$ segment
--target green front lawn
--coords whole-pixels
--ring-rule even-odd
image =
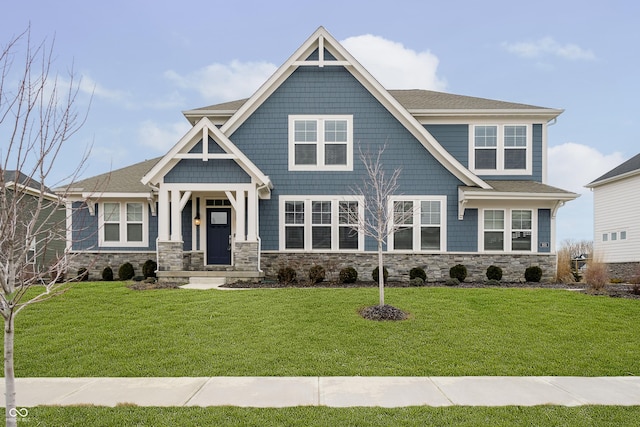
[[[155,427],[172,426],[254,426],[259,427],[276,425],[281,426],[429,426],[486,427],[515,426],[636,426],[640,415],[640,407],[608,407],[604,406],[566,407],[539,406],[535,407],[454,407],[436,408],[430,407],[388,408],[345,408],[303,407],[274,409],[220,407],[160,408],[118,407],[114,408],[94,407],[39,407],[29,409],[29,414],[20,425],[79,427],[98,425],[103,426],[151,426]]]
[[[377,303],[377,288],[337,289],[297,289],[226,291],[162,290],[132,291],[121,282],[77,283],[66,295],[33,306],[22,312],[16,320],[16,372],[18,377],[47,376],[372,376],[551,375],[604,376],[640,374],[639,341],[640,301],[591,296],[562,290],[520,289],[393,288],[386,289],[386,302],[411,313],[410,320],[399,322],[375,322],[362,319],[357,312],[358,308]]]

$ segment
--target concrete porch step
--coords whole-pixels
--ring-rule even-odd
[[[201,286],[209,286],[215,287],[238,281],[247,281],[258,280],[264,277],[264,272],[248,271],[226,270],[228,271],[158,271],[157,276],[160,281],[169,282],[185,283],[194,287]]]

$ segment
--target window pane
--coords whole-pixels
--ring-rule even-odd
[[[611,235],[611,239],[612,241],[616,241],[617,239],[617,234],[616,232],[612,232]]]
[[[325,120],[325,142],[347,142],[347,120]]]
[[[497,147],[497,126],[476,126],[474,131],[475,143],[475,147]]]
[[[358,249],[358,234],[356,230],[350,227],[339,227],[339,249]]]
[[[512,232],[512,250],[517,251],[531,251],[532,233],[529,231],[518,231],[516,232]]]
[[[292,201],[290,202],[285,202],[285,224],[304,224],[304,201]]]
[[[115,222],[120,220],[120,203],[104,203],[104,221]]]
[[[531,230],[532,226],[532,211],[528,210],[512,210],[512,229],[517,230]]]
[[[413,224],[413,201],[395,201],[394,204],[394,224]]]
[[[503,250],[504,246],[504,239],[503,232],[495,232],[489,231],[484,233],[484,239],[485,237],[484,246],[485,250]]]
[[[399,250],[413,250],[413,228],[408,228],[406,229],[402,229],[395,232],[394,237],[394,249]]]
[[[440,225],[440,201],[421,201],[421,224],[426,225]]]
[[[127,221],[142,222],[142,203],[128,203],[126,204],[127,214]]]
[[[295,165],[316,165],[317,163],[316,144],[295,144]]]
[[[325,165],[347,165],[347,144],[326,144],[325,147]]]
[[[421,250],[440,250],[440,227],[421,227]]]
[[[496,169],[497,162],[496,159],[496,149],[475,149],[475,169]]]
[[[354,225],[359,223],[358,208],[358,202],[339,202],[339,224],[349,224]]]
[[[484,228],[488,230],[504,230],[504,211],[500,210],[486,210],[484,213]]]
[[[504,139],[505,147],[526,147],[526,126],[505,126],[504,129],[505,134]]]
[[[143,240],[142,237],[142,224],[127,224],[127,241],[130,242],[140,242]]]
[[[322,227],[316,226],[312,228],[312,249],[331,249],[331,227]]]
[[[312,204],[312,224],[331,224],[331,201],[313,201]]]
[[[285,227],[285,249],[304,249],[304,227]]]
[[[104,224],[104,240],[108,242],[116,242],[120,240],[119,229],[119,224],[113,224],[109,223],[111,224]]]
[[[317,122],[314,120],[296,120],[294,126],[294,142],[313,142],[317,141]]]
[[[626,231],[621,231],[620,234],[620,240],[626,240]]]
[[[504,168],[506,169],[526,169],[526,149],[505,149]]]

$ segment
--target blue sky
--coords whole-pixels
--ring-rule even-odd
[[[55,39],[55,65],[63,76],[72,66],[82,81],[78,108],[86,108],[93,92],[87,123],[68,143],[58,165],[58,178],[77,160],[87,144],[93,146],[84,178],[164,154],[189,128],[180,111],[250,96],[254,90],[305,41],[321,24],[337,39],[388,89],[420,88],[562,109],[566,110],[549,130],[549,184],[583,194],[578,200],[569,203],[558,212],[558,239],[593,239],[592,196],[583,186],[640,151],[638,119],[640,115],[638,67],[640,56],[639,4],[626,0],[600,1],[409,1],[232,1],[170,1],[114,0],[109,2],[24,0],[3,4],[0,19],[0,41],[2,45],[30,25],[33,40]]]

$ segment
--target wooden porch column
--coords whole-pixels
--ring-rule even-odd
[[[181,199],[179,190],[172,190],[171,193],[171,241],[182,241],[182,218],[180,206]]]
[[[169,229],[170,231],[169,222],[170,215],[169,212],[169,191],[161,185],[160,186],[158,197],[158,241],[169,241]]]
[[[257,232],[258,210],[258,198],[257,189],[253,185],[248,192],[247,215],[247,241],[253,242],[257,240]]]
[[[236,193],[236,204],[235,208],[236,212],[236,241],[241,242],[246,241],[245,227],[246,229],[245,223],[246,224],[245,220],[246,216],[245,211],[245,190],[237,190]]]

